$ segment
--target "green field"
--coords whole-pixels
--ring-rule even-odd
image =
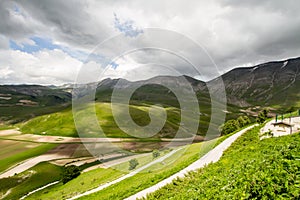
[[[33,200],[41,199],[45,200],[60,199],[66,199],[96,187],[102,184],[113,180],[125,174],[117,170],[111,169],[106,169],[100,168],[95,170],[88,172],[82,174],[78,177],[65,184],[60,183],[33,194],[28,197],[27,199],[35,199]]]
[[[49,163],[43,162],[19,174],[12,177],[1,179],[0,180],[0,197],[8,192],[7,197],[6,195],[4,199],[18,199],[20,198],[29,192],[43,186],[55,181],[60,180],[61,169],[62,168],[55,165]]]
[[[206,142],[202,143],[193,144],[177,152],[163,162],[155,164],[144,170],[143,172],[122,181],[104,189],[96,193],[80,198],[81,199],[123,199],[140,191],[151,186],[160,181],[168,177],[186,167],[190,164],[198,159],[206,153],[215,146],[216,140]]]
[[[52,114],[37,117],[24,123],[20,124],[21,131],[24,133],[51,135],[67,136],[78,137],[77,132],[75,128],[73,115],[72,110],[69,109],[64,111]],[[113,118],[110,105],[109,103],[96,103],[96,109],[98,120],[107,138],[108,137],[133,137],[123,132],[117,125]],[[92,113],[93,106],[90,106],[85,109],[78,112],[77,117],[81,119],[79,123],[81,131],[87,133],[82,137],[99,137],[98,130],[96,124],[89,123],[92,121],[90,114]],[[166,137],[172,137],[177,131],[180,118],[178,109],[174,108],[167,108],[168,120],[165,125],[163,129],[159,134]],[[137,124],[142,125],[147,125],[150,121],[148,114],[149,107],[146,105],[142,106],[130,106],[130,113],[133,119]]]
[[[218,163],[211,164],[197,172],[190,173],[186,178],[177,180],[152,194],[149,195],[147,199],[299,199],[300,195],[300,164],[299,160],[300,156],[300,134],[296,134],[277,138],[271,138],[260,141],[258,135],[260,127],[256,127],[246,133],[235,142],[231,146],[224,154]]]
[[[1,151],[0,154],[0,172],[6,170],[16,164],[32,157],[40,155],[52,149],[56,146],[58,145],[54,144],[41,144],[29,142],[24,142],[8,140],[0,140]]]
[[[58,197],[61,199],[68,198],[92,189],[102,184],[113,180],[117,178],[130,172],[129,167],[129,162],[123,162],[111,168],[106,169],[100,168],[83,173],[78,177],[65,184],[60,183],[38,192],[28,197],[28,199],[54,199]],[[137,167],[138,168],[152,161],[153,161],[152,154],[148,154],[141,157],[136,158],[139,164]],[[161,152],[161,156],[162,156],[169,151],[164,151],[166,152]],[[76,190],[73,189],[76,188]]]
[[[89,199],[101,197],[101,199],[120,199],[152,185],[161,180],[177,172],[196,160],[210,149],[214,147],[216,142],[218,139],[216,140],[200,143],[190,145],[174,154],[170,158],[165,159],[163,163],[154,164],[142,172],[121,182],[109,187],[98,193],[85,197]],[[129,172],[128,168],[129,166],[129,162],[125,162],[115,166],[112,168],[105,169],[99,168],[82,174],[78,177],[69,182],[64,185],[61,183],[55,185],[29,196],[28,199],[53,199],[57,198],[62,199],[69,198],[76,195],[97,187],[102,184],[113,180]],[[147,156],[137,158],[139,163],[138,168],[152,161],[152,154],[145,155]],[[161,152],[161,156],[162,156],[170,151]],[[226,139],[223,136],[221,140]]]

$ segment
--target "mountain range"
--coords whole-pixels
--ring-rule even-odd
[[[96,89],[95,101],[110,102],[112,91],[117,87],[125,89],[142,85],[133,94],[130,101],[135,104],[140,104],[144,102],[156,104],[165,104],[170,106],[179,107],[179,103],[174,93],[159,84],[171,84],[177,87],[183,87],[182,78],[188,81],[196,93],[200,103],[206,107],[210,105],[210,93],[218,94],[220,87],[220,79],[223,81],[226,93],[227,100],[227,104],[232,108],[254,109],[258,107],[269,107],[278,111],[283,111],[292,107],[296,108],[300,108],[300,94],[299,90],[300,86],[300,57],[286,60],[270,62],[250,67],[243,67],[235,68],[215,79],[205,82],[186,76],[174,77],[176,76],[159,76],[146,80],[133,82],[123,79],[105,79],[98,83],[93,83],[85,85],[83,89],[89,91],[92,89]],[[72,85],[67,85],[58,87],[54,86],[49,87],[37,85],[2,85],[0,88],[0,122],[8,121],[14,123],[31,118],[35,116],[58,111],[71,106],[72,93],[76,96],[76,91],[72,90]],[[211,86],[209,94],[207,85]]]

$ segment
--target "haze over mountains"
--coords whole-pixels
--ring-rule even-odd
[[[202,81],[186,76],[184,77],[191,85],[198,96],[203,101],[209,101],[209,93],[206,84],[210,84],[211,92],[217,93],[220,87],[217,83],[220,78],[223,80],[226,91],[227,99],[228,103],[238,107],[265,106],[270,106],[279,109],[286,109],[293,106],[300,107],[299,97],[300,79],[300,57],[283,61],[278,61],[270,62],[251,67],[236,68],[228,72],[217,78],[206,83]],[[14,120],[22,120],[43,114],[58,111],[71,105],[71,85],[65,85],[65,87],[50,87],[35,85],[2,85],[0,88],[0,99],[1,121]],[[135,84],[144,85],[136,91],[131,100],[166,104],[177,107],[178,103],[174,94],[170,92],[168,88],[158,85],[162,83],[172,83],[180,88],[182,77],[165,76],[158,76],[147,80],[135,82],[131,82],[123,79],[121,86],[125,88],[134,86]],[[85,86],[87,90],[97,86],[96,100],[106,102],[110,101],[111,94],[119,79],[106,79],[98,83]]]

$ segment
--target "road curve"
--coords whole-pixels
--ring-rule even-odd
[[[213,163],[218,161],[221,157],[223,153],[237,138],[250,129],[257,125],[255,124],[240,131],[226,139],[216,147],[210,151],[205,155],[184,169],[179,172],[160,182],[150,187],[139,192],[138,193],[127,198],[124,200],[134,200],[138,198],[144,198],[148,195],[146,194],[152,193],[166,185],[170,183],[174,180],[178,178],[183,178],[188,172],[193,171],[194,171],[201,168],[210,163]]]

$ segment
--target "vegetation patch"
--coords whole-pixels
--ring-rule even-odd
[[[188,146],[184,149],[180,150],[162,162],[153,165],[138,174],[106,188],[96,193],[80,198],[81,199],[99,199],[103,200],[108,199],[123,199],[132,195],[159,182],[160,181],[172,175],[191,164],[213,148],[217,139],[210,141],[194,144]],[[222,136],[221,140],[225,139]],[[166,164],[169,163],[169,165]]]
[[[271,138],[260,141],[258,135],[260,127],[256,127],[243,135],[225,152],[219,162],[212,164],[195,172],[190,173],[186,178],[179,179],[157,191],[149,195],[147,199],[299,199],[300,193],[299,186],[300,188],[300,164],[299,160],[300,156],[300,135],[296,134],[277,138]]]
[[[30,192],[43,186],[60,179],[61,169],[61,167],[45,162],[43,162],[19,174],[12,177],[0,179],[0,198],[4,196],[5,195],[6,196],[2,199],[18,199]]]

